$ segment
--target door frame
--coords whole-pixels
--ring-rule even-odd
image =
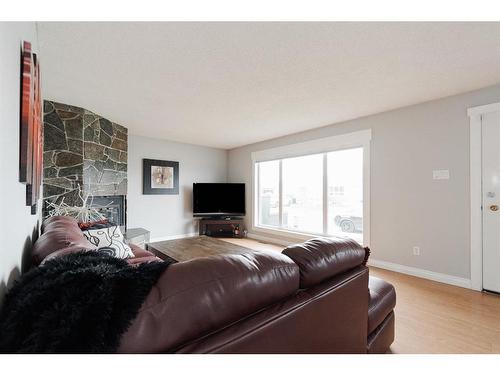
[[[483,256],[482,241],[482,163],[482,116],[485,114],[500,111],[500,102],[477,106],[468,108],[467,113],[469,117],[470,145],[470,248],[470,276],[472,289],[481,291],[483,288],[483,267],[482,260]]]

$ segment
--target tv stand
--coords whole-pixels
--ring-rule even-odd
[[[240,238],[244,237],[244,220],[241,218],[204,218],[199,220],[199,235],[205,235],[215,237],[227,237]]]

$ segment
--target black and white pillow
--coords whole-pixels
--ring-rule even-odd
[[[125,259],[135,257],[130,247],[124,242],[124,238],[119,226],[109,226],[101,228],[91,229],[82,232],[88,241],[97,247],[97,252],[102,252],[115,257]]]

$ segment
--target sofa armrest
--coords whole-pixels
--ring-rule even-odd
[[[53,251],[42,260],[40,264],[41,265],[52,259],[70,254],[84,252],[91,251],[95,251],[92,249],[88,249],[81,246],[75,245],[77,246],[71,246]]]
[[[325,280],[366,263],[365,258],[367,251],[352,239],[340,237],[335,237],[325,238],[321,237],[312,239],[302,243],[288,246],[282,253],[289,257],[299,266],[300,272],[300,288],[307,288],[320,283]]]

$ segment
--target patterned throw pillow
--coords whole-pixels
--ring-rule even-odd
[[[119,226],[111,226],[97,229],[90,229],[83,232],[87,240],[97,247],[97,251],[102,252],[115,257],[124,259],[127,258],[133,258],[134,255],[130,247],[124,242],[124,238]]]

